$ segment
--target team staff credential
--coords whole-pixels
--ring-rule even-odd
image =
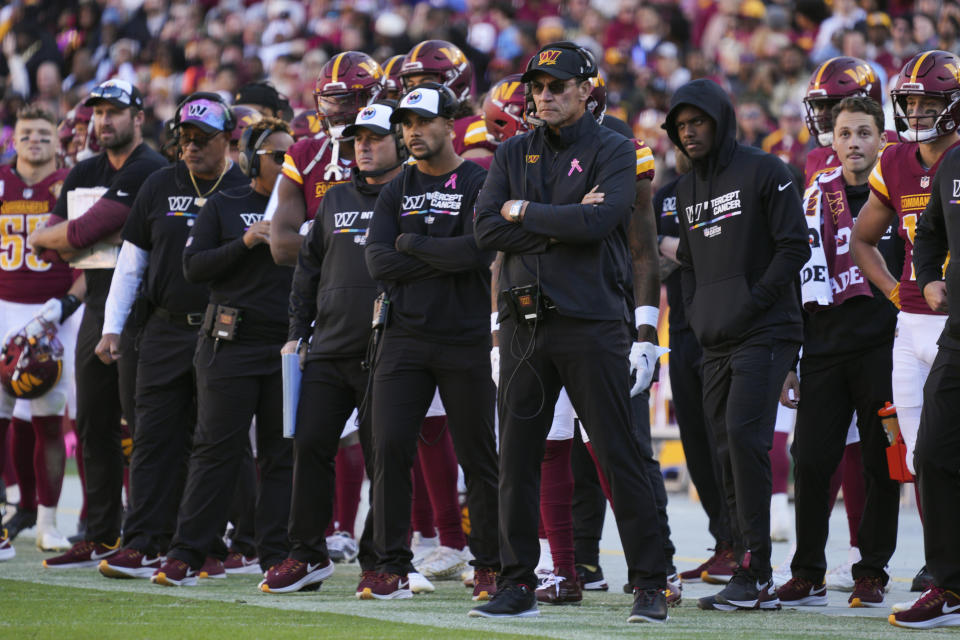
[[[192,356],[209,294],[206,285],[186,282],[183,273],[183,247],[202,206],[214,193],[246,184],[247,178],[227,156],[234,119],[232,112],[217,94],[198,93],[188,96],[179,107],[174,118],[182,160],[151,175],[141,189],[123,229],[123,243],[107,300],[103,336],[96,352],[104,363],[114,362],[120,353],[120,333],[139,293],[147,300],[150,311],[139,338],[134,447],[130,465],[132,491],[120,552],[100,561],[99,573],[112,578],[149,578],[160,566],[176,527],[176,516],[185,480],[196,418],[196,381]]]
[[[534,569],[538,561],[537,512],[540,465],[560,388],[565,388],[587,432],[612,488],[612,496],[635,599],[629,621],[663,621],[668,617],[664,591],[666,566],[659,529],[648,525],[657,518],[653,492],[631,429],[629,370],[632,268],[627,232],[635,192],[636,154],[631,141],[597,124],[593,114],[584,111],[597,67],[590,54],[570,43],[558,42],[545,47],[532,58],[522,79],[529,85],[538,119],[546,124],[531,133],[509,139],[499,146],[477,207],[476,237],[481,248],[504,251],[498,294],[501,346],[499,410],[501,419],[500,530],[503,573],[496,600],[471,610],[472,617],[537,616]]]
[[[696,80],[681,87],[674,95],[664,127],[674,144],[692,159],[693,168],[677,184],[677,211],[681,222],[678,252],[686,317],[703,349],[703,392],[705,417],[716,438],[736,552],[741,567],[721,592],[701,599],[698,606],[707,609],[779,609],[771,578],[770,502],[772,479],[769,458],[782,379],[796,357],[803,331],[796,285],[797,275],[810,254],[798,187],[786,165],[769,154],[737,143],[734,109],[727,94],[712,80]]]
[[[406,93],[391,120],[402,127],[405,144],[415,161],[381,191],[370,227],[366,259],[371,276],[382,285],[390,313],[375,362],[372,387],[373,433],[376,467],[373,483],[374,537],[380,577],[360,582],[356,592],[359,598],[411,598],[408,580],[412,556],[406,540],[410,523],[412,462],[421,425],[437,388],[448,416],[448,424],[457,458],[464,471],[471,522],[470,546],[475,558],[474,599],[485,599],[495,591],[494,577],[499,567],[496,518],[497,506],[494,419],[495,387],[491,378],[489,314],[491,252],[479,250],[473,236],[473,208],[486,171],[454,153],[451,135],[458,101],[444,85],[427,82]]]
[[[345,424],[353,410],[364,406],[369,377],[364,362],[371,331],[370,318],[378,288],[368,272],[364,259],[368,228],[380,190],[399,172],[403,156],[390,121],[396,101],[369,105],[360,111],[354,124],[343,131],[354,138],[357,167],[348,184],[336,185],[325,196],[309,233],[302,244],[290,294],[288,340],[283,352],[294,353],[298,347],[305,350],[294,445],[293,488],[289,526],[290,556],[268,571],[259,589],[269,593],[291,593],[320,583],[334,572],[324,534],[333,514],[335,459]],[[372,516],[369,512],[361,539],[358,560],[362,571],[369,577],[376,575],[376,558],[372,546]],[[362,413],[358,431],[369,478],[374,478],[369,409]]]
[[[293,270],[274,263],[268,247],[270,223],[263,219],[272,185],[279,173],[285,150],[293,143],[289,125],[274,118],[266,118],[245,129],[241,142],[240,166],[251,180],[247,185],[213,194],[199,213],[183,252],[184,274],[188,282],[209,284],[210,296],[195,355],[198,395],[197,424],[185,490],[180,505],[176,532],[165,561],[151,580],[167,586],[193,585],[207,555],[221,560],[228,554],[221,538],[245,452],[251,446],[248,436],[251,420],[256,416],[256,446],[259,471],[255,531],[258,556],[263,572],[282,561],[288,553],[287,527],[292,477],[292,444],[282,436],[282,390],[279,352],[287,336],[286,312]]]
[[[27,242],[36,249],[52,249],[66,260],[82,250],[104,240],[119,245],[118,237],[140,188],[150,174],[166,165],[166,160],[143,142],[141,128],[144,120],[143,99],[137,88],[122,80],[109,80],[94,88],[84,104],[93,108],[96,136],[105,152],[78,163],[64,181],[61,195],[46,227],[32,232]],[[119,548],[122,510],[121,494],[124,463],[120,440],[121,410],[118,365],[102,363],[94,352],[102,332],[105,303],[113,273],[113,268],[84,269],[87,289],[85,311],[78,334],[76,356],[77,406],[77,428],[83,451],[88,526],[84,538],[63,555],[43,560],[46,568],[77,568],[94,566]],[[73,189],[102,187],[107,191],[81,217],[68,221],[68,196]],[[122,362],[130,369],[120,377],[133,379],[135,367],[134,354],[128,354]]]

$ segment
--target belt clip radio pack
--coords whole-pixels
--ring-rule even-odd
[[[518,321],[524,322],[531,325],[537,322],[541,317],[542,307],[541,293],[538,285],[527,285],[510,288],[508,293]]]
[[[373,307],[372,326],[373,330],[384,329],[387,325],[389,320],[390,308],[391,303],[386,297],[386,293],[381,293],[374,301]]]
[[[237,308],[220,305],[209,304],[205,314],[203,326],[204,330],[209,332],[209,335],[217,340],[233,341],[236,337],[237,327],[241,319],[241,310]]]

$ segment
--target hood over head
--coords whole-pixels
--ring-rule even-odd
[[[699,174],[711,169],[725,167],[731,160],[737,145],[736,138],[736,119],[733,105],[727,93],[715,82],[705,79],[697,79],[682,86],[672,95],[669,112],[662,127],[667,133],[672,142],[685,154],[675,123],[676,117],[683,106],[688,105],[694,106],[705,112],[715,123],[716,132],[713,147],[708,155],[700,160],[694,161],[694,166]]]

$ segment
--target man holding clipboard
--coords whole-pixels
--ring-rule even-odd
[[[26,241],[38,253],[45,250],[44,259],[72,260],[82,251],[102,242],[118,246],[120,233],[140,186],[150,174],[166,165],[166,159],[143,143],[141,128],[143,123],[143,99],[138,89],[125,81],[109,80],[94,88],[84,104],[93,108],[97,137],[105,152],[77,164],[66,177],[60,197],[46,227],[33,232]],[[120,443],[121,408],[117,365],[104,365],[94,352],[101,335],[105,302],[113,274],[108,262],[101,262],[94,268],[84,268],[87,289],[85,313],[78,333],[76,359],[77,397],[77,428],[83,448],[88,514],[85,538],[64,554],[44,561],[46,568],[78,568],[94,566],[117,550],[121,527],[123,459]],[[102,188],[105,192],[80,216],[69,216],[68,203],[73,190]]]

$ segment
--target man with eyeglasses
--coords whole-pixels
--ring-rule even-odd
[[[142,96],[136,87],[122,80],[108,80],[95,88],[83,104],[93,108],[96,136],[104,152],[78,163],[65,179],[61,195],[46,227],[32,232],[26,241],[36,251],[53,250],[43,255],[69,260],[98,243],[120,244],[120,234],[137,194],[149,175],[167,164],[165,159],[143,142],[141,130],[144,118]],[[46,568],[78,568],[95,566],[118,549],[122,514],[121,494],[124,462],[120,439],[121,411],[119,377],[132,378],[134,372],[119,374],[117,364],[103,364],[94,352],[102,332],[106,300],[114,268],[88,268],[83,270],[87,288],[85,312],[79,330],[76,354],[77,402],[77,428],[83,449],[87,514],[86,537],[64,554],[44,561]],[[84,188],[100,188],[106,190],[85,213],[68,221],[68,201],[70,192]]]
[[[182,250],[200,209],[214,193],[247,183],[246,175],[227,157],[234,119],[229,109],[216,94],[198,93],[183,100],[175,117],[181,160],[152,174],[143,185],[123,229],[123,243],[107,301],[102,337],[95,352],[106,365],[115,362],[121,355],[120,335],[140,290],[150,309],[139,340],[134,445],[130,468],[130,481],[134,487],[124,525],[122,550],[99,562],[99,573],[111,578],[149,578],[158,567],[173,534],[195,423],[196,383],[192,358],[208,294],[207,286],[187,282],[183,275]]]
[[[257,497],[255,520],[256,550],[262,572],[286,560],[289,549],[287,530],[292,484],[292,443],[282,436],[282,392],[280,351],[287,338],[287,310],[293,270],[274,263],[269,250],[270,222],[263,218],[272,187],[280,171],[285,150],[293,143],[292,131],[284,121],[268,117],[248,127],[241,140],[241,166],[248,178],[245,184],[213,194],[200,211],[183,248],[183,273],[188,283],[209,286],[209,300],[196,350],[197,423],[185,486],[179,507],[176,530],[165,559],[150,581],[165,586],[193,586],[204,571],[208,577],[225,577],[221,562],[228,554],[221,536],[240,474],[244,472],[243,461],[250,449],[249,428],[256,417]],[[210,556],[215,560],[204,568]]]
[[[502,576],[494,601],[470,611],[471,616],[524,617],[537,615],[534,571],[539,555],[537,536],[539,468],[559,391],[565,388],[609,480],[635,600],[629,622],[661,622],[667,619],[665,557],[657,517],[655,498],[631,427],[629,355],[631,351],[632,286],[628,228],[635,196],[636,152],[630,140],[599,125],[586,108],[597,66],[590,55],[570,42],[549,44],[533,56],[521,81],[527,83],[541,127],[501,143],[477,203],[476,238],[481,249],[504,251],[498,298],[501,343],[500,364],[500,537]]]

